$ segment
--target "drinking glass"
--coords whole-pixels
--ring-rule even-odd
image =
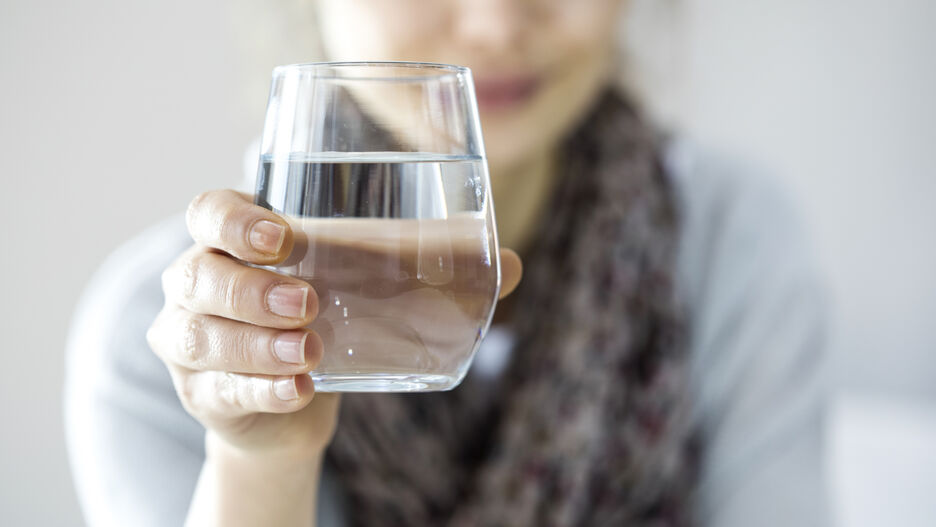
[[[271,269],[308,281],[318,294],[318,316],[310,326],[324,341],[324,357],[311,375],[319,392],[380,392],[448,390],[460,384],[489,325],[500,287],[500,264],[489,179],[471,74],[468,68],[441,64],[394,62],[303,63],[275,68],[264,127],[255,202],[283,216],[291,226],[296,240],[289,259]]]

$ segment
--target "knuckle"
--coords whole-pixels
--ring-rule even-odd
[[[232,229],[242,229],[239,211],[243,209],[243,204],[237,193],[229,190],[207,191],[199,195],[190,202],[186,215],[186,222],[191,235],[202,244],[214,247],[223,248],[228,237],[228,231]]]
[[[147,343],[151,350],[155,353],[157,349],[160,322],[163,315],[163,311],[161,311],[151,325],[147,329],[145,336]]]
[[[220,234],[224,234],[231,228],[237,224],[239,208],[235,204],[230,202],[226,202],[218,208],[217,213],[221,230]]]
[[[223,240],[229,245],[231,249],[236,250],[250,247],[248,237],[249,227],[249,223],[252,223],[250,215],[245,213],[247,209],[241,204],[232,202],[225,205],[220,212],[220,217],[218,237]]]
[[[170,266],[163,270],[160,276],[161,286],[164,294],[169,292],[172,279],[173,275],[174,265],[170,265]]]
[[[181,267],[182,279],[182,297],[186,300],[190,301],[195,299],[203,269],[205,254],[197,251],[184,260]]]
[[[253,356],[252,352],[253,340],[249,334],[249,331],[236,331],[231,333],[229,337],[231,340],[228,350],[229,355],[227,360],[246,367],[251,367],[253,362]]]
[[[155,345],[156,339],[155,330],[152,324],[147,330],[145,336],[146,341],[148,346],[151,350],[155,350]]]
[[[199,194],[196,197],[192,199],[187,208],[186,213],[186,217],[187,223],[191,231],[191,228],[205,204],[209,199],[212,194],[212,191],[207,191]]]
[[[242,270],[228,275],[222,286],[221,294],[224,305],[232,313],[239,313],[241,307],[244,302],[244,296],[246,289],[246,283],[247,279]]]
[[[203,365],[207,354],[205,319],[196,315],[190,314],[182,320],[181,336],[182,340],[180,343],[181,361],[186,365],[197,367]]]
[[[240,218],[240,212],[242,209],[242,202],[234,192],[229,190],[216,191],[212,212],[214,217],[214,221],[218,222],[220,227],[225,228],[229,225],[237,222]]]
[[[219,375],[216,390],[219,399],[229,407],[239,411],[243,411],[247,409],[245,387],[239,380],[236,375],[229,373],[224,373],[223,375]]]

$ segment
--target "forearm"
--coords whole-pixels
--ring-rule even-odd
[[[203,466],[188,514],[187,526],[254,526],[267,525],[308,527],[314,525],[317,492],[321,469],[321,456],[299,461],[292,459],[273,457],[252,457],[210,437],[206,442],[206,460]]]

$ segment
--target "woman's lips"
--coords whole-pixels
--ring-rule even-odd
[[[533,76],[490,76],[477,78],[474,83],[479,106],[482,111],[490,110],[497,111],[514,108],[529,100],[539,87],[539,79]]]

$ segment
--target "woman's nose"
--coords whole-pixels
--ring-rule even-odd
[[[470,47],[503,51],[520,44],[522,37],[526,20],[523,4],[525,0],[457,0],[459,8],[457,15],[454,19],[454,37]]]

